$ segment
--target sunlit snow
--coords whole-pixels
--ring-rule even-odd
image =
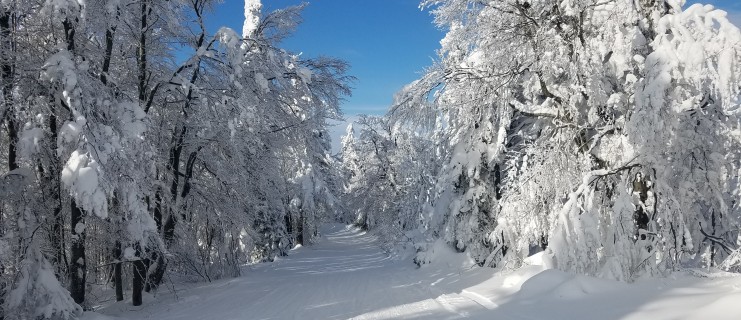
[[[324,226],[322,240],[314,246],[294,248],[289,255],[271,263],[245,267],[243,276],[207,284],[177,284],[174,291],[166,289],[155,297],[150,296],[143,307],[131,307],[128,301],[98,306],[96,312],[87,313],[83,320],[132,319],[184,320],[197,319],[457,319],[461,318],[482,319],[688,319],[741,319],[741,310],[737,302],[741,297],[741,276],[725,273],[709,273],[703,270],[691,270],[674,274],[667,278],[641,280],[634,284],[574,275],[542,267],[539,254],[527,259],[525,268],[497,273],[494,269],[468,266],[460,262],[466,260],[465,254],[458,254],[447,248],[438,253],[436,263],[418,268],[408,260],[396,255],[389,255],[380,249],[375,236],[352,227],[337,224]]]

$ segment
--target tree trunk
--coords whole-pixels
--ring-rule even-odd
[[[150,261],[149,259],[147,265],[147,270],[152,270],[151,262],[154,261],[154,267],[152,272],[148,275],[147,280],[145,284],[144,291],[146,292],[150,292],[158,287],[161,282],[164,275],[165,267],[160,268],[160,266],[165,266],[164,253],[162,252],[155,252],[153,257]]]
[[[167,169],[172,173],[172,179],[170,190],[171,207],[167,218],[162,228],[163,240],[168,248],[174,239],[175,228],[178,220],[177,211],[180,210],[181,217],[184,217],[184,200],[187,195],[190,187],[189,179],[192,174],[192,168],[195,157],[198,151],[191,153],[188,164],[186,164],[186,171],[189,171],[184,179],[183,189],[179,198],[182,202],[182,208],[177,208],[178,200],[178,194],[180,179],[180,170],[181,156],[183,151],[184,141],[187,131],[187,112],[183,112],[184,118],[180,130],[175,132],[173,136],[173,144],[170,148],[169,159]],[[167,262],[161,254],[157,259],[157,264],[150,278],[150,287],[155,288],[160,284],[166,269]],[[140,48],[139,71],[140,94],[139,97],[143,102],[146,97],[143,90],[146,83],[142,77],[146,67],[146,51]],[[199,58],[195,64],[193,73],[190,78],[190,84],[195,84],[199,77],[201,62]],[[188,110],[194,98],[194,90],[190,85],[185,100],[183,110]],[[195,44],[195,48],[200,48],[204,43],[206,36],[206,30],[202,29]],[[195,8],[197,17],[202,17],[202,9],[197,6]],[[143,33],[140,39],[140,45],[144,44],[146,40]],[[148,12],[142,8],[142,15],[145,16]],[[148,110],[151,99],[146,103]],[[142,26],[147,24],[142,20]],[[147,28],[142,28],[143,32]]]
[[[648,229],[649,218],[648,214],[644,211],[646,201],[648,197],[648,191],[649,187],[646,182],[646,180],[639,172],[635,178],[633,182],[633,193],[638,193],[640,202],[636,207],[633,217],[636,228],[635,235],[636,239],[645,240],[647,235],[641,234],[640,230],[644,230],[644,231]]]
[[[70,200],[71,208],[71,215],[70,224],[72,237],[71,238],[71,259],[69,276],[70,286],[70,293],[75,302],[81,305],[84,303],[85,297],[86,273],[85,240],[84,213],[77,205],[74,199]]]
[[[295,245],[295,237],[291,219],[291,214],[292,214],[289,210],[284,217],[284,221],[286,229],[286,231],[289,236],[291,241],[291,245]]]
[[[168,165],[168,169],[171,171],[173,176],[170,188],[171,205],[176,205],[179,186],[179,177],[178,173],[183,140],[187,129],[184,126],[177,139],[173,138],[176,143],[170,148],[170,157]],[[177,219],[175,210],[171,208],[168,216],[162,228],[162,236],[166,247],[169,247],[174,239],[175,228]],[[156,289],[161,282],[166,270],[166,262],[162,254],[159,254],[156,259],[156,265],[150,276],[149,286],[148,290]],[[159,213],[161,222],[161,210]]]
[[[82,305],[85,299],[86,271],[85,242],[85,234],[84,213],[82,209],[77,205],[75,200],[71,198],[70,203],[71,212],[70,217],[71,240],[70,259],[71,257],[69,272],[70,293],[75,302]],[[65,19],[63,23],[67,48],[70,52],[75,52],[75,30],[72,21]]]
[[[109,27],[106,31],[105,40],[105,44],[106,46],[100,78],[101,82],[105,85],[109,84],[108,83],[108,75],[112,58],[112,53],[114,41],[114,34],[116,29],[115,25]]]
[[[141,13],[139,41],[139,46],[137,55],[138,69],[138,96],[139,100],[142,104],[146,103],[146,83],[147,75],[146,77],[147,65],[147,52],[146,50],[148,26],[148,17],[149,9],[147,0],[142,0],[140,8],[141,9]]]
[[[153,251],[151,261],[154,261],[154,269],[149,276],[144,288],[145,292],[149,292],[154,289],[159,285],[164,274],[164,268],[159,267],[165,264],[164,256],[164,252],[158,251]],[[157,227],[158,232],[162,232],[163,228],[162,221],[162,189],[158,186],[155,193],[155,201],[153,213],[153,217]],[[148,266],[148,270],[151,270],[151,266]]]
[[[134,306],[138,306],[142,305],[142,295],[146,274],[146,266],[144,260],[141,258],[143,254],[140,246],[138,244],[136,252],[139,260],[134,261],[133,266],[132,296],[132,303]]]
[[[18,140],[16,119],[12,101],[12,87],[15,80],[14,79],[11,60],[12,56],[11,50],[12,46],[10,24],[11,12],[7,11],[3,11],[0,15],[0,37],[2,37],[2,51],[0,72],[2,79],[2,92],[4,101],[6,108],[6,115],[0,115],[0,124],[4,119],[7,125],[9,142],[8,151],[8,166],[9,172],[18,168],[16,150]],[[3,306],[5,301],[0,296],[0,320],[4,319],[4,313]],[[0,282],[0,292],[5,290],[4,284]],[[4,272],[4,267],[2,262],[0,262],[0,272]],[[3,212],[0,212],[0,223],[2,216]],[[3,205],[0,201],[0,210]]]
[[[60,193],[61,189],[59,177],[59,171],[54,163],[49,165],[50,169],[48,174],[45,179],[49,186],[47,190],[51,193],[50,197],[53,204],[53,218],[51,230],[50,240],[53,251],[53,255],[50,261],[54,267],[58,277],[64,274],[68,267],[66,261],[64,230],[64,216],[62,212],[62,205]],[[54,142],[56,140],[56,126],[52,134]]]
[[[140,0],[140,20],[139,39],[137,55],[137,61],[138,73],[137,77],[138,83],[138,98],[140,105],[144,106],[147,102],[147,43],[147,35],[149,31],[148,17],[151,9],[148,5],[148,0]],[[145,280],[150,278],[147,272],[150,260],[145,258],[150,250],[137,245],[137,256],[139,259],[133,263],[134,271],[132,289],[132,301],[134,306],[142,305],[142,290],[151,291],[151,286],[148,280],[145,285]],[[155,220],[159,228],[161,221],[161,214],[158,209],[155,209]],[[160,217],[157,217],[158,213]]]
[[[53,205],[53,219],[51,241],[54,251],[54,255],[52,262],[58,277],[64,274],[69,267],[66,259],[65,244],[65,237],[64,225],[65,217],[62,211],[61,188],[60,172],[57,161],[52,157],[49,164],[48,174],[46,177],[45,185],[49,186],[50,195]],[[50,114],[48,120],[48,125],[50,133],[50,141],[49,148],[54,149],[56,146],[58,135],[58,131],[55,99],[51,99],[49,104],[50,108]]]
[[[116,261],[113,266],[113,279],[116,297],[116,301],[120,301],[124,300],[122,272],[122,251],[121,249],[122,245],[120,241],[116,239],[111,258]],[[115,23],[106,28],[105,39],[105,53],[103,57],[102,67],[100,76],[101,84],[108,86],[108,79],[112,58],[112,54],[114,42],[114,35],[117,27],[116,27]],[[112,202],[117,209],[118,207],[118,201],[115,195],[113,197]]]
[[[120,301],[124,300],[123,286],[122,271],[122,262],[121,264],[122,257],[121,242],[117,240],[114,245],[113,258],[117,260],[118,262],[114,264],[113,278],[114,282],[116,297],[116,301]]]
[[[157,231],[160,232],[162,231],[162,189],[158,186],[155,192],[155,204],[153,212],[153,218],[155,222],[157,227]]]
[[[13,57],[12,50],[13,44],[11,38],[11,21],[12,13],[9,11],[3,11],[0,15],[0,37],[2,37],[2,56],[0,56],[0,71],[2,79],[2,87],[3,101],[6,106],[6,110],[4,116],[7,126],[9,142],[8,149],[8,166],[9,172],[18,168],[17,157],[18,128],[17,124],[16,115],[14,108],[12,91],[15,80],[12,62]]]

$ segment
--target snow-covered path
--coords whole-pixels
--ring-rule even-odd
[[[204,285],[182,291],[177,299],[172,293],[164,293],[154,301],[150,301],[140,308],[122,305],[107,307],[100,312],[130,319],[156,319],[160,320],[179,319],[268,319],[394,319],[398,318],[441,319],[458,318],[469,314],[471,308],[485,310],[483,306],[460,294],[446,293],[436,288],[443,280],[458,274],[421,273],[411,262],[393,260],[376,245],[374,237],[350,227],[339,225],[330,225],[324,228],[322,241],[312,246],[298,249],[289,256],[272,263],[262,264],[245,271],[242,277]],[[464,286],[466,282],[461,281],[459,286]]]
[[[179,290],[177,295],[167,291],[138,308],[122,303],[103,308],[98,313],[122,319],[224,319],[456,319],[460,318],[507,319],[706,319],[741,319],[741,290],[741,278],[730,276],[718,279],[702,279],[686,275],[673,279],[655,279],[631,285],[610,281],[570,275],[554,270],[543,271],[539,265],[528,266],[507,275],[494,274],[492,269],[454,267],[443,263],[418,269],[408,260],[391,259],[376,244],[374,237],[349,227],[338,225],[325,226],[322,240],[315,245],[294,250],[292,254],[273,263],[258,265],[245,271],[242,277],[220,281]],[[92,313],[87,315],[89,319],[108,318]]]

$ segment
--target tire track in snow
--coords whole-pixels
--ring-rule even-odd
[[[469,299],[485,308],[489,310],[497,309],[500,306],[489,299],[475,292],[470,291],[465,289],[463,289],[461,293],[461,295]]]

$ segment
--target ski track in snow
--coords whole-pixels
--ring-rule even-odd
[[[323,238],[315,245],[300,248],[274,262],[246,268],[241,277],[180,288],[176,295],[165,290],[156,298],[149,297],[142,307],[132,307],[128,301],[103,307],[96,313],[86,313],[85,320],[120,319],[155,319],[159,320],[192,319],[252,319],[259,320],[282,319],[458,319],[462,318],[501,319],[702,319],[711,314],[714,319],[741,319],[741,277],[706,279],[688,276],[672,279],[653,279],[633,285],[567,274],[553,270],[542,271],[541,266],[527,266],[511,274],[496,274],[492,269],[427,266],[419,269],[407,260],[393,260],[378,247],[373,236],[344,225],[327,225],[323,231]]]

